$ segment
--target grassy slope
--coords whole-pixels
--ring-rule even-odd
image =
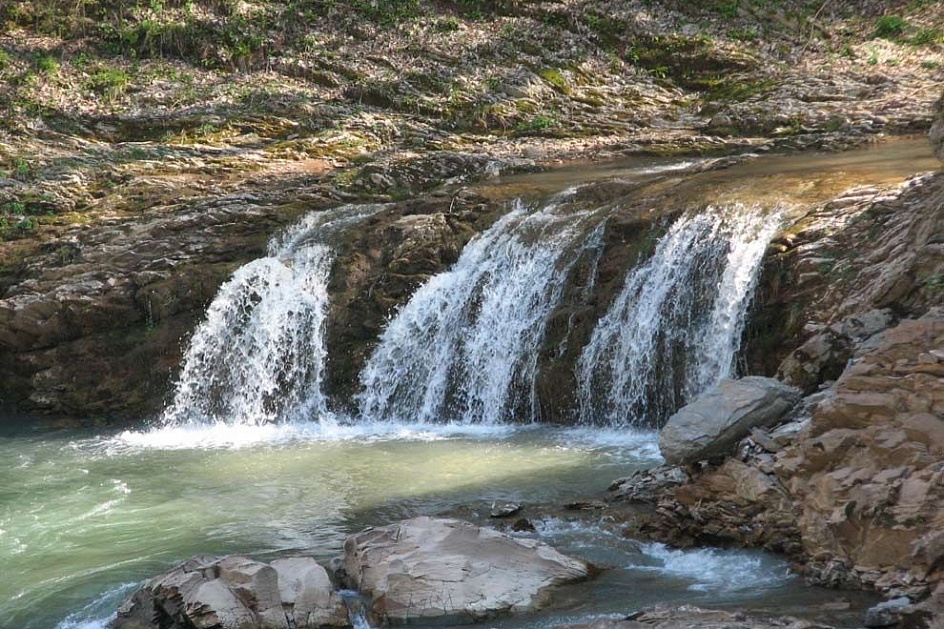
[[[390,158],[446,150],[516,154],[529,145],[545,158],[577,153],[656,130],[671,141],[671,130],[688,133],[733,103],[761,107],[760,120],[714,130],[728,136],[842,129],[843,121],[807,119],[799,113],[774,119],[762,111],[793,70],[806,63],[811,73],[840,63],[862,73],[882,71],[932,81],[941,74],[944,11],[937,2],[758,0],[667,1],[543,0],[353,0],[149,0],[25,0],[0,6],[0,170],[0,237],[14,241],[95,217],[139,213],[181,197],[213,195],[212,179],[238,186],[285,172],[318,171],[340,190],[360,181],[355,167]],[[17,247],[5,247],[2,258],[15,259]]]

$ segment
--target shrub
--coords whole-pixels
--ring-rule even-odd
[[[902,17],[895,15],[886,15],[879,19],[876,24],[874,36],[889,39],[893,39],[900,36],[908,26],[907,21]]]

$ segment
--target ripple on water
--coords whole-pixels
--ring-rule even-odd
[[[141,585],[136,582],[122,584],[114,588],[110,588],[84,607],[68,616],[56,625],[54,629],[105,629],[107,623],[115,617],[114,611],[123,599]]]

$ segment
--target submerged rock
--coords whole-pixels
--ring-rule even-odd
[[[267,629],[331,627],[341,627],[350,625],[344,602],[334,589],[325,570],[314,559],[303,557],[280,559],[268,564],[237,556],[220,557],[198,556],[149,581],[123,603],[108,629],[182,629],[196,627],[223,629]]]
[[[371,599],[371,610],[374,616],[385,622],[401,623],[420,618],[438,618],[456,620],[477,620],[503,613],[531,611],[547,604],[552,587],[589,578],[592,568],[587,563],[566,556],[536,540],[514,538],[496,531],[457,520],[419,517],[384,527],[370,528],[348,538],[344,546],[343,568],[350,585]]]
[[[748,435],[751,428],[772,426],[800,400],[800,392],[771,378],[756,377],[747,377],[740,380],[724,380],[673,415],[660,433],[659,446],[668,464],[684,464],[729,454],[740,440]]]

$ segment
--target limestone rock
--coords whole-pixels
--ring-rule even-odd
[[[592,568],[584,562],[566,556],[536,540],[514,538],[496,531],[457,520],[419,517],[384,527],[367,529],[348,538],[344,546],[343,568],[352,586],[371,599],[371,611],[380,621],[400,623],[419,618],[431,618],[476,620],[507,612],[531,611],[545,604],[552,587],[588,578]]]
[[[728,454],[739,440],[748,435],[751,428],[772,426],[799,401],[800,395],[798,391],[773,379],[758,377],[749,377],[739,380],[725,380],[674,414],[660,433],[659,446],[667,462],[671,464],[683,464]]]
[[[237,556],[222,557],[200,556],[191,559],[168,572],[149,581],[122,604],[109,629],[182,629],[192,627],[212,627],[218,629],[283,629],[287,627],[308,628],[349,626],[345,604],[332,586],[325,569],[311,558],[297,557],[277,560],[268,564]]]

